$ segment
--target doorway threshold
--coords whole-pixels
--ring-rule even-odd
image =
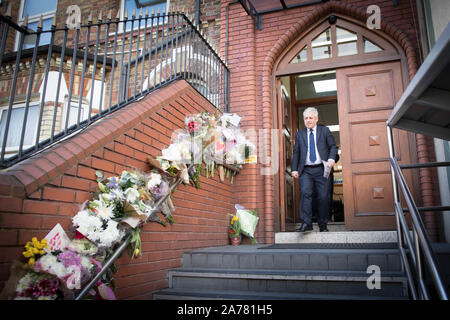
[[[330,232],[342,232],[347,231],[345,226],[345,222],[334,222],[330,221],[329,223],[328,221],[327,227]],[[286,231],[294,232],[296,229],[300,228],[301,224],[302,223],[297,223],[295,224],[291,223],[286,225]],[[319,227],[317,223],[313,223],[313,230],[315,231],[319,231]]]

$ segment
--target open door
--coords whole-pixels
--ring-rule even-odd
[[[342,163],[345,206],[345,221],[347,230],[395,230],[395,222],[391,174],[389,164],[389,154],[386,124],[387,119],[403,91],[403,85],[400,62],[382,63],[337,69],[337,77],[339,120],[341,135],[341,155]],[[394,130],[394,136],[397,156],[400,163],[411,163],[410,147],[406,131]],[[408,185],[412,187],[412,173],[404,171]]]
[[[283,88],[280,95],[281,100],[282,120],[281,118],[282,126],[282,149],[280,150],[284,160],[284,169],[281,176],[282,181],[281,185],[284,186],[284,217],[281,217],[281,230],[286,231],[286,224],[291,224],[295,223],[294,200],[295,202],[294,193],[294,180],[291,174],[291,169],[293,146],[293,140],[295,136],[292,126],[292,110],[291,101],[285,89]]]

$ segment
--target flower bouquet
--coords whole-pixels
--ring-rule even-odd
[[[199,182],[199,178],[202,172],[205,172],[206,178],[210,176],[214,178],[215,170],[218,170],[221,182],[226,178],[231,178],[231,183],[233,183],[233,178],[237,171],[245,163],[252,163],[256,162],[256,148],[245,136],[239,128],[241,118],[236,114],[231,114],[227,113],[220,116],[212,113],[202,112],[203,113],[188,115],[185,119],[185,131],[178,131],[173,143],[166,148],[162,150],[162,155],[156,158],[150,157],[148,159],[149,164],[160,171],[173,176],[181,176],[185,184],[191,184],[198,188],[200,186]],[[188,171],[186,164],[193,163],[196,165]]]
[[[231,241],[232,245],[236,246],[240,244],[241,240],[241,228],[239,218],[235,215],[230,214],[230,223],[228,229],[229,236]]]
[[[169,195],[160,208],[156,209],[155,205],[161,198],[170,193],[169,182],[157,172],[153,171],[147,174],[136,171],[123,171],[119,177],[113,177],[105,178],[101,173],[97,172],[98,191],[93,200],[85,202],[78,213],[72,219],[72,229],[74,236],[71,241],[59,223],[45,238],[40,241],[35,237],[30,241],[26,243],[23,255],[27,260],[20,270],[16,268],[11,273],[8,298],[27,299],[70,299],[102,269],[102,263],[112,255],[115,246],[128,233],[132,234],[129,249],[131,258],[141,255],[141,243],[140,234],[143,224],[149,221],[156,222],[163,224],[173,223],[172,214],[175,209]],[[114,267],[107,271],[88,294],[89,298],[116,299],[110,286],[114,287],[113,275]],[[162,213],[163,219],[157,214]]]

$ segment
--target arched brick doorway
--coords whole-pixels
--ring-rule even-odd
[[[337,2],[329,2],[312,11],[310,15],[301,19],[294,25],[279,39],[266,56],[263,66],[262,92],[263,106],[263,125],[265,129],[278,128],[279,117],[281,113],[276,106],[278,105],[277,96],[277,72],[282,61],[294,46],[301,39],[329,16],[333,14],[364,28],[367,17],[365,11],[348,4],[344,4]],[[385,24],[382,20],[381,29],[373,32],[383,38],[390,41],[392,45],[398,49],[401,56],[399,60],[401,67],[401,75],[405,87],[417,70],[417,62],[414,48],[403,31],[394,26]],[[280,175],[275,179],[265,175],[264,179],[265,187],[265,224],[266,230],[273,228],[274,221],[278,217],[272,213],[278,211],[273,208],[280,208],[281,202],[283,198],[282,186]],[[271,242],[273,238],[270,233],[266,233],[267,237],[266,241]],[[273,201],[267,201],[267,199],[273,199]]]

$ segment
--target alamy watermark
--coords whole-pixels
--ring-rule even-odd
[[[366,13],[370,15],[367,20],[366,23],[367,28],[371,30],[376,29],[381,29],[381,11],[379,6],[375,5],[371,5],[367,7]]]
[[[367,278],[366,284],[368,289],[371,290],[377,289],[381,289],[381,270],[379,266],[377,265],[369,265],[367,269],[366,273],[371,275]]]

